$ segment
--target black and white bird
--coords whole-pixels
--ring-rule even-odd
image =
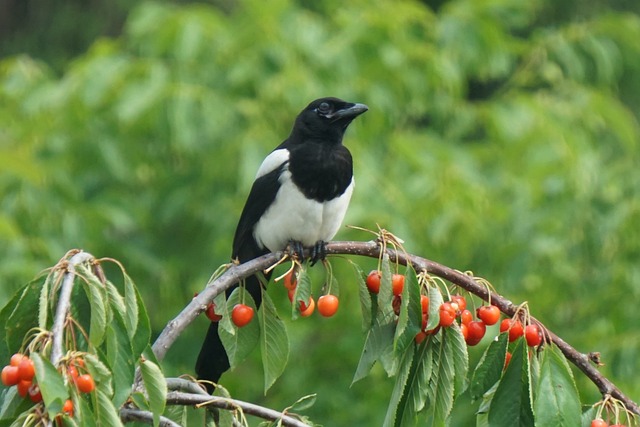
[[[365,104],[347,102],[337,98],[328,97],[314,100],[297,116],[289,137],[270,153],[261,164],[240,218],[234,237],[232,259],[245,262],[267,253],[279,251],[291,246],[300,255],[302,247],[312,247],[313,262],[324,256],[324,246],[338,231],[346,212],[354,187],[352,156],[342,142],[345,131],[352,120],[369,109]],[[196,363],[196,371],[199,379],[217,382],[222,373],[229,369],[229,362],[224,348],[218,334],[218,323],[212,321]],[[245,279],[245,287],[259,307],[261,300],[261,284],[256,276]]]

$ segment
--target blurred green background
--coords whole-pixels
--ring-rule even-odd
[[[636,1],[469,0],[391,1],[220,0],[207,3],[178,2],[1,0],[0,13],[0,307],[22,285],[73,247],[121,260],[142,290],[156,334],[200,290],[214,269],[229,259],[233,231],[261,158],[286,137],[296,114],[312,99],[328,95],[368,104],[371,110],[352,124],[344,141],[354,155],[357,186],[345,223],[373,229],[377,223],[406,240],[406,250],[489,279],[500,293],[515,302],[528,301],[533,314],[580,351],[601,351],[605,374],[636,401],[640,401],[640,310],[640,123],[640,4]],[[368,378],[350,387],[363,341],[354,275],[349,263],[338,258],[333,264],[341,287],[341,310],[333,319],[311,318],[287,323],[293,346],[287,372],[264,397],[259,352],[222,381],[235,397],[280,409],[306,394],[319,393],[316,405],[307,412],[314,421],[328,425],[380,425],[393,384],[378,367]],[[169,352],[164,367],[169,375],[191,373],[208,321],[200,318]],[[461,400],[451,425],[470,425],[474,407]],[[597,389],[577,372],[583,402],[598,400]],[[286,292],[278,285],[270,291],[287,320]],[[336,238],[370,240],[369,234],[343,228]],[[376,261],[354,258],[367,271]],[[482,345],[469,350],[474,361],[482,351]],[[322,271],[318,267],[316,288],[322,284]]]

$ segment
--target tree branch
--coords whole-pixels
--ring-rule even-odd
[[[185,307],[179,315],[170,322],[157,339],[152,348],[157,358],[161,360],[180,334],[206,307],[214,297],[239,281],[271,266],[284,256],[284,251],[265,255],[240,265],[232,265],[224,274],[208,283],[206,288]],[[499,308],[504,313],[509,316],[515,315],[518,306],[507,299],[493,292],[489,293],[487,287],[477,282],[473,277],[430,260],[393,249],[385,249],[391,261],[404,265],[412,265],[417,272],[424,271],[446,280],[487,301],[491,298],[491,303]],[[624,394],[607,378],[602,375],[589,361],[588,356],[579,352],[555,334],[545,328],[552,342],[556,344],[567,358],[595,384],[603,395],[608,394],[623,402],[629,411],[640,415],[640,407],[632,400]],[[327,243],[326,250],[327,255],[356,255],[377,258],[381,255],[382,246],[377,241],[362,242],[349,241]]]
[[[283,413],[248,402],[227,398],[197,393],[197,394],[172,391],[167,394],[167,404],[182,405],[195,405],[210,406],[227,410],[234,410],[241,409],[243,413],[259,417],[266,420],[273,421],[281,420],[282,425],[292,427],[309,427],[307,424]]]
[[[120,408],[120,418],[123,422],[134,421],[138,421],[153,425],[153,415],[151,412],[127,407]],[[159,426],[164,427],[181,427],[180,424],[176,423],[168,418],[160,416]]]

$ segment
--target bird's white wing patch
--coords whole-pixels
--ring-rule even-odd
[[[277,168],[284,163],[289,161],[290,152],[286,149],[278,149],[271,152],[263,161],[256,174],[256,179],[267,174],[271,172]]]

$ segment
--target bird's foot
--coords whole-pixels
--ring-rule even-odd
[[[304,259],[304,247],[300,241],[290,240],[288,243],[287,247],[287,251],[289,255],[295,257],[302,262]]]
[[[319,261],[325,259],[326,255],[326,242],[322,240],[318,240],[313,246],[311,252],[311,266],[315,265]]]

